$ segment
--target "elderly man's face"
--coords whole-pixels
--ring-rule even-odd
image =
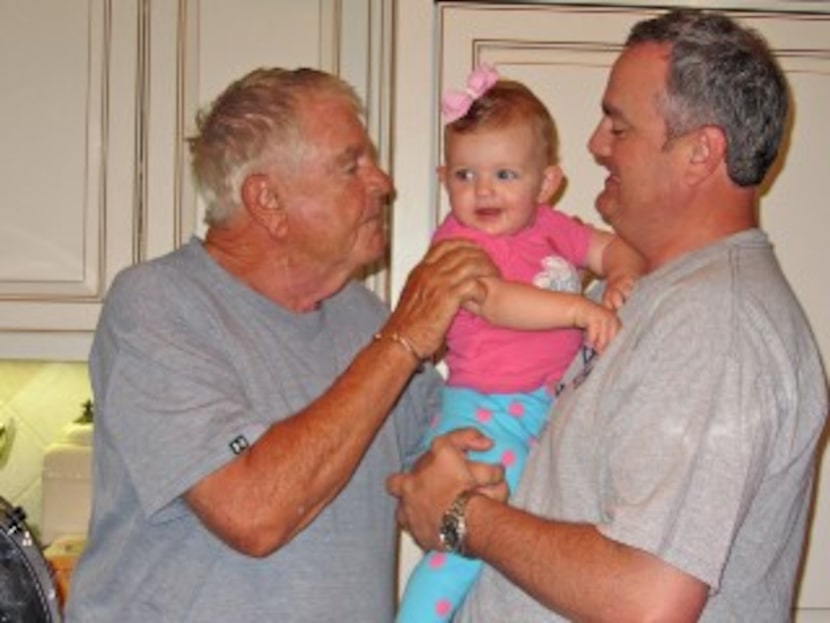
[[[385,211],[392,188],[390,178],[376,165],[374,148],[361,122],[348,102],[319,97],[303,106],[305,118],[304,131],[310,146],[295,175],[288,180],[287,193],[283,198],[288,214],[292,246],[304,256],[303,261],[313,262],[322,272],[341,272],[346,275],[367,264],[380,258],[386,249]]]

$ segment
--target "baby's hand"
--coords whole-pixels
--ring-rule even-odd
[[[576,310],[575,325],[585,330],[585,340],[588,345],[601,354],[622,326],[615,312],[584,298]]]
[[[608,279],[605,290],[602,297],[602,303],[608,310],[616,310],[620,309],[633,290],[636,283],[636,276],[629,274],[623,274],[616,277]]]

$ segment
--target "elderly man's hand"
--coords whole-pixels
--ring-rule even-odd
[[[442,515],[461,492],[473,490],[500,501],[507,500],[508,491],[502,465],[467,461],[465,453],[469,450],[486,450],[492,445],[491,441],[475,429],[467,428],[453,431],[436,439],[429,450],[417,462],[411,472],[394,474],[387,479],[387,491],[398,499],[397,520],[403,528],[409,531],[417,543],[423,548],[435,550],[442,549],[438,535]]]
[[[424,359],[431,356],[441,347],[446,332],[453,317],[463,303],[484,298],[485,290],[480,278],[499,276],[499,272],[486,253],[472,242],[459,240],[447,240],[435,244],[409,275],[399,301],[384,329],[404,336]]]

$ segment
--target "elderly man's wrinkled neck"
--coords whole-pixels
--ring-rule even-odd
[[[317,309],[323,300],[331,296],[343,287],[347,280],[339,275],[327,275],[310,264],[305,264],[293,256],[290,249],[276,241],[254,222],[244,219],[233,219],[231,223],[211,226],[206,233],[204,247],[213,260],[234,277],[279,306],[294,312],[303,313]]]

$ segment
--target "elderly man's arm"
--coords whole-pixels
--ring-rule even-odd
[[[275,424],[242,455],[196,484],[186,495],[186,500],[208,528],[231,546],[248,555],[265,556],[289,541],[315,518],[348,482],[360,460],[423,357],[429,356],[439,348],[453,315],[464,301],[479,295],[479,278],[494,275],[495,269],[485,255],[470,243],[455,241],[432,248],[421,264],[413,270],[396,308],[380,332],[383,338],[370,341],[326,392],[299,413]]]

